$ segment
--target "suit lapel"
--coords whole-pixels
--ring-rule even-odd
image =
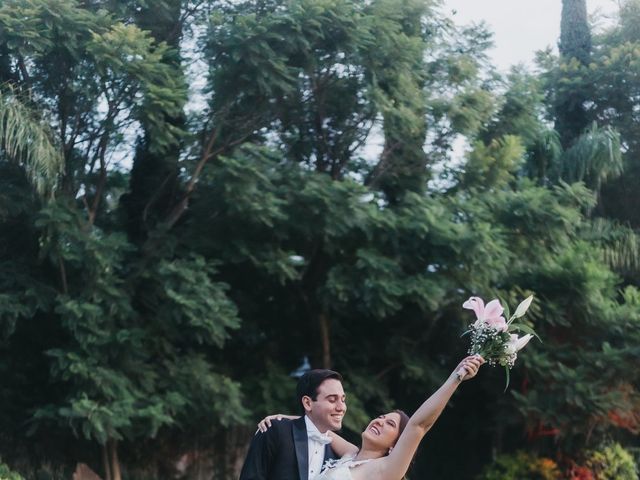
[[[304,416],[293,422],[293,436],[300,480],[308,480],[308,440]]]
[[[328,445],[325,445],[324,457],[323,461],[325,461],[331,459],[336,459],[337,457],[335,453],[331,447],[329,443]]]

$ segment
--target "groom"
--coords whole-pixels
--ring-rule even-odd
[[[311,480],[318,475],[325,460],[337,457],[329,445],[331,440],[325,432],[339,430],[342,426],[342,419],[347,409],[342,382],[342,377],[339,373],[329,370],[316,369],[306,372],[299,380],[296,392],[303,416],[295,420],[283,420],[272,423],[272,427],[265,432],[257,432],[252,441],[239,480]]]

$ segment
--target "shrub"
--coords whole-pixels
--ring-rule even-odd
[[[584,466],[575,465],[568,471],[568,480],[596,480],[594,473],[588,468]]]
[[[541,458],[531,454],[519,451],[514,454],[507,454],[498,456],[494,462],[484,469],[478,480],[559,480],[561,476],[556,462],[548,458]]]
[[[8,466],[3,463],[0,462],[0,480],[24,480],[22,476],[15,472],[11,470]]]
[[[588,455],[586,464],[595,474],[596,480],[638,480],[638,471],[632,454],[618,443],[612,443],[592,452]]]

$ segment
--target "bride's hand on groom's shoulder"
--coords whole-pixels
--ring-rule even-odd
[[[272,425],[272,421],[276,420],[279,421],[283,419],[295,420],[300,416],[296,416],[281,414],[273,414],[275,415],[270,415],[262,419],[257,425],[258,429],[256,433],[260,432],[265,433]]]

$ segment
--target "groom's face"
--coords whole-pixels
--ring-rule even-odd
[[[347,408],[346,403],[346,399],[342,385],[340,380],[330,378],[325,380],[318,386],[316,399],[315,401],[308,397],[303,397],[303,403],[306,413],[319,431],[323,433],[329,430],[335,431],[342,428],[342,420]]]

